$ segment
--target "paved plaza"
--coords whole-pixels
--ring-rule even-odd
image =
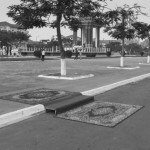
[[[94,74],[94,76],[88,78],[76,80],[62,80],[42,78],[38,77],[38,75],[45,74],[54,73],[58,73],[60,70],[60,59],[54,60],[49,59],[43,62],[39,60],[21,61],[1,61],[0,64],[0,96],[3,96],[20,92],[28,91],[40,88],[46,88],[60,90],[64,90],[74,92],[78,92],[85,93],[88,91],[101,88],[110,85],[131,79],[133,79],[132,83],[137,76],[139,80],[150,77],[150,65],[146,64],[146,57],[125,57],[125,68],[135,68],[133,69],[125,69],[121,68],[117,69],[114,67],[119,67],[119,57],[110,58],[103,57],[99,58],[84,59],[75,61],[72,59],[66,59],[67,63],[67,73],[75,73]],[[38,122],[37,124],[44,128],[46,133],[46,127],[48,125],[45,119],[48,119],[50,116],[51,123],[50,128],[54,128],[54,131],[58,127],[58,132],[53,136],[58,136],[58,133],[61,133],[60,137],[63,142],[64,133],[62,133],[66,130],[65,126],[62,130],[59,125],[63,124],[68,128],[67,138],[70,138],[71,131],[74,126],[76,126],[75,129],[80,132],[79,135],[74,134],[72,143],[81,144],[78,140],[75,142],[76,137],[80,136],[83,137],[89,135],[89,130],[92,134],[82,142],[88,141],[95,136],[95,141],[94,139],[90,140],[95,143],[95,147],[93,146],[94,149],[98,149],[98,141],[97,141],[100,131],[104,137],[99,138],[105,138],[102,143],[102,149],[105,149],[105,146],[110,150],[108,145],[106,146],[107,141],[114,146],[113,147],[112,150],[116,148],[122,148],[119,143],[113,145],[112,142],[116,140],[118,142],[117,138],[129,138],[128,136],[120,135],[124,133],[120,130],[128,129],[123,126],[119,126],[118,131],[114,128],[110,129],[103,127],[89,125],[82,123],[71,122],[59,119],[52,118],[49,114],[42,114],[29,119],[28,119],[19,123],[14,124],[0,129],[0,134],[2,134],[6,131],[8,135],[8,132],[12,132],[12,128],[17,128],[19,129],[29,123],[35,121],[34,125],[38,120],[39,117],[43,122],[43,124]],[[0,114],[3,115],[11,112],[30,107],[32,105],[22,103],[4,100],[0,99]],[[141,102],[140,100],[138,104],[134,98],[131,103],[128,100],[124,101],[121,99],[116,98],[116,102],[121,103],[127,103],[131,104],[142,105],[146,104],[149,106],[149,102]],[[123,142],[123,144],[129,144],[131,150],[137,148],[131,144],[136,144],[136,140],[134,138],[133,143],[128,142]],[[105,101],[105,97],[103,94],[97,93],[96,100],[100,100]],[[131,126],[136,133],[136,126],[132,120]],[[2,138],[0,138],[0,143],[4,142],[4,144],[0,144],[5,147],[6,145]],[[125,126],[130,126],[129,120],[125,121]],[[135,113],[136,118],[135,123],[137,123],[140,121]],[[113,139],[107,135],[115,133]],[[81,131],[85,127],[86,133],[81,133]],[[58,146],[52,145],[54,149],[59,149]],[[145,150],[149,147],[146,144],[145,149],[139,148],[141,150]],[[124,149],[128,149],[128,145],[124,145]],[[87,147],[83,147],[83,149],[91,149],[93,148]],[[77,148],[69,146],[66,150],[70,148],[77,149]],[[150,139],[149,135],[146,133],[146,138]],[[123,94],[123,98],[124,100],[127,94]],[[58,142],[59,143],[65,147],[62,142]],[[144,133],[145,134],[146,130],[147,129],[143,129]],[[144,134],[141,136],[145,139]],[[138,125],[137,128],[142,129]],[[110,101],[115,101],[110,98]],[[117,98],[117,93],[115,92],[115,94]],[[22,143],[23,147],[26,145]],[[119,88],[115,89],[119,91]],[[143,117],[140,115],[140,119]],[[140,110],[138,113],[141,114]],[[135,95],[132,96],[135,98]],[[38,127],[37,128],[35,131],[37,131]],[[137,138],[137,135],[134,136]],[[110,68],[107,66],[111,66]],[[51,130],[53,133],[55,132]],[[104,133],[107,132],[108,134]]]
[[[128,79],[150,73],[149,68],[150,66],[145,64],[145,65],[138,63],[146,63],[146,57],[125,57],[125,67],[131,68],[140,67],[132,70],[122,69],[108,68],[108,66],[114,67],[119,66],[119,58],[111,58],[103,57],[99,58],[84,59],[75,61],[72,59],[66,59],[67,69],[67,74],[71,73],[75,73],[94,74],[94,77],[84,78],[86,79],[81,79],[73,81],[67,80],[61,80],[53,79],[39,78],[38,75],[54,73],[60,72],[60,60],[58,59],[55,60],[51,59],[42,62],[39,60],[21,61],[0,61],[0,85],[1,83],[0,90],[0,96],[11,94],[18,92],[27,91],[31,89],[44,88],[72,91],[73,92],[83,92],[101,87],[108,85]],[[17,103],[15,104],[9,101],[0,101],[2,109],[1,114],[14,110],[17,108],[22,108],[28,105],[21,105]],[[3,105],[8,105],[5,109]],[[12,105],[9,110],[9,104]]]

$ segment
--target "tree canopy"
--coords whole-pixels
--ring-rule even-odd
[[[148,56],[150,56],[150,24],[145,23],[141,22],[137,22],[133,24],[133,25],[137,32],[137,36],[142,39],[143,39],[147,38],[149,42],[149,47]]]
[[[142,39],[149,38],[150,34],[150,24],[145,23],[141,22],[136,22],[132,24],[134,28],[135,28],[137,32],[137,36]]]
[[[106,19],[108,23],[107,23],[104,31],[108,33],[111,37],[122,40],[122,55],[123,57],[124,49],[124,40],[127,39],[133,39],[135,36],[135,30],[133,26],[131,25],[135,22],[136,22],[138,15],[142,14],[145,15],[141,10],[142,7],[137,5],[138,4],[134,4],[132,7],[126,4],[122,7],[117,7],[116,10],[114,10],[106,12]]]
[[[61,58],[65,58],[64,51],[62,44],[61,33],[60,27],[68,25],[71,30],[76,30],[80,27],[80,22],[79,18],[82,17],[92,17],[97,18],[97,22],[98,21],[106,5],[106,0],[21,0],[21,4],[17,5],[13,5],[9,7],[9,12],[7,13],[9,17],[12,17],[15,22],[21,26],[28,29],[30,28],[37,27],[52,27],[57,29],[57,33],[58,41],[61,52]]]
[[[135,4],[131,7],[128,5],[126,4],[122,7],[117,7],[116,10],[114,10],[106,12],[106,20],[108,20],[106,25],[105,32],[109,32],[107,33],[114,38],[119,39],[132,39],[134,36],[134,30],[132,26],[132,23],[136,22],[138,14],[145,14],[141,12],[141,6],[139,6],[136,4]]]
[[[117,41],[118,42],[109,42],[111,43],[107,44],[107,47],[109,47],[111,51],[118,52],[122,51],[121,50],[121,43]]]
[[[137,53],[141,53],[139,52],[143,51],[143,49],[141,45],[136,43],[131,43],[127,45],[125,45],[125,47],[126,51],[130,54]]]
[[[17,32],[3,31],[4,30],[0,31],[0,37],[1,45],[10,45],[22,42],[23,41],[27,41],[28,40],[30,36],[29,35],[22,32]]]

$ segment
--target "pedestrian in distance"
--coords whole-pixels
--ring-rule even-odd
[[[46,60],[45,59],[45,50],[43,48],[41,55],[42,53],[42,61]]]
[[[80,54],[80,61],[82,58],[82,50],[81,48],[79,52]]]
[[[78,51],[76,47],[75,52],[75,56],[74,60],[77,59],[78,59],[79,52]]]

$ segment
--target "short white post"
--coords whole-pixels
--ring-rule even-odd
[[[149,65],[150,61],[150,56],[148,54],[147,58],[147,62]]]
[[[64,75],[65,77],[66,73],[66,60],[65,59],[61,59],[61,75]]]
[[[120,59],[120,67],[124,67],[124,57],[121,56]]]

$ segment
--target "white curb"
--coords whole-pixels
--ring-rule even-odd
[[[109,66],[106,68],[111,69],[118,69],[131,70],[141,68],[139,66],[135,67],[113,67]]]
[[[145,74],[140,76],[135,77],[125,80],[121,81],[111,84],[97,88],[90,90],[82,92],[81,92],[83,95],[92,96],[102,93],[103,93],[107,91],[123,85],[129,84],[130,83],[139,81],[144,79],[150,77],[150,73],[147,73],[149,74]]]
[[[16,123],[23,120],[34,116],[38,114],[40,114],[44,112],[45,112],[45,107],[43,105],[39,104],[37,105],[36,105],[22,109],[5,114],[1,115],[0,116],[0,128],[5,127],[3,126],[7,126],[11,124]]]
[[[138,63],[141,65],[150,65],[149,63]]]
[[[90,75],[82,75],[74,77],[70,77],[56,76],[50,76],[42,75],[38,75],[38,77],[40,77],[52,79],[57,79],[70,80],[76,80],[86,78],[92,77],[95,75],[92,74],[88,74]]]
[[[37,104],[39,105],[36,105],[22,109],[12,112],[6,114],[0,115],[0,128],[5,127],[3,126],[7,126],[11,124],[16,123],[18,122],[34,116],[45,112],[45,107],[41,104]],[[130,83],[139,81],[144,79],[150,77],[150,73],[147,73],[149,74],[145,74],[140,76],[135,77],[125,80],[121,81],[111,84],[97,88],[90,90],[82,92],[81,92],[83,95],[92,96],[102,93],[106,92],[107,91],[123,85],[129,84]]]

